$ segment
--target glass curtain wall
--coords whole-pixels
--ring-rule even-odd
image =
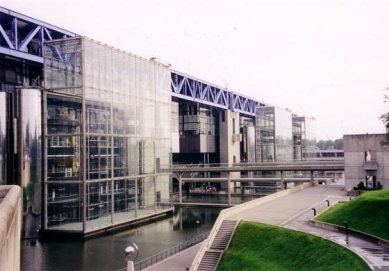
[[[292,117],[290,111],[274,107],[262,107],[257,109],[256,118],[256,136],[257,156],[261,162],[274,162],[291,161],[293,157],[292,128]]]
[[[77,38],[50,42],[45,44],[45,78],[47,91],[54,94],[47,95],[47,166],[47,228],[82,231],[86,232],[143,217],[171,208],[171,121],[170,72],[166,67],[85,38]],[[50,151],[53,141],[61,147]],[[55,66],[56,62],[71,62]],[[67,202],[60,201],[60,197]]]
[[[292,115],[290,111],[275,107],[275,120],[276,142],[276,161],[280,162],[285,161],[290,161],[293,159],[293,155],[292,128]]]
[[[292,122],[296,122],[300,123],[301,127],[301,157],[305,159],[315,159],[317,156],[316,135],[316,121],[314,118],[302,117],[294,117]]]
[[[201,106],[197,103],[180,102],[179,107],[179,122],[180,144],[180,153],[212,153],[216,152],[216,137],[218,136],[217,123],[217,112],[212,108]]]
[[[257,109],[256,116],[256,153],[257,161],[264,162],[275,162],[275,130],[274,107],[263,107]]]
[[[292,124],[293,142],[293,159],[297,161],[302,160],[302,131],[304,124],[301,120],[301,118],[296,118],[295,116],[292,120]]]
[[[242,162],[255,162],[255,119],[240,116],[240,133],[243,137],[240,148],[241,150],[240,156]]]

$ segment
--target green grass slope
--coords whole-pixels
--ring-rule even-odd
[[[235,232],[228,248],[224,253],[220,262],[217,268],[218,271],[227,271],[232,270],[236,271],[253,270],[282,270],[295,271],[308,270],[324,270],[328,271],[335,270],[370,270],[367,264],[354,253],[339,245],[315,236],[279,227],[252,222],[241,222],[238,226]]]
[[[381,190],[379,191],[373,191],[367,192],[345,203],[341,203],[337,204],[315,218],[315,220],[329,223],[344,226],[344,221],[348,221],[348,227],[360,231],[371,234],[384,239],[389,240],[389,232],[387,226],[389,218],[389,190]]]

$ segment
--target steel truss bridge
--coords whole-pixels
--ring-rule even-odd
[[[319,181],[326,182],[327,178],[318,178],[314,176],[314,172],[321,172],[332,171],[339,172],[344,171],[344,161],[340,160],[334,161],[310,161],[282,163],[278,162],[272,163],[239,163],[231,165],[226,164],[194,165],[174,165],[172,172],[178,177],[179,185],[179,204],[182,204],[182,186],[183,182],[223,182],[227,183],[228,206],[231,206],[231,182],[264,182],[275,181],[280,182],[281,189],[285,189],[288,182],[300,183],[303,182],[312,182]],[[230,173],[237,172],[258,172],[261,171],[269,171],[280,172],[280,178],[240,178],[232,177]],[[284,177],[284,172],[310,172],[310,178],[289,178]],[[189,173],[189,177],[195,173],[211,173],[216,172],[225,177],[215,178],[206,178],[186,177]]]
[[[228,90],[195,78],[176,71],[171,71],[171,84],[172,96],[186,100],[200,103],[224,109],[228,109],[234,112],[238,112],[250,116],[255,116],[257,107],[263,107],[268,105],[263,102],[259,101],[233,92]]]
[[[13,11],[0,6],[0,54],[39,63],[43,63],[43,45],[44,41],[79,36],[77,34]],[[250,116],[255,116],[256,108],[268,105],[263,102],[242,95],[204,81],[179,72],[171,70],[171,92],[172,96],[182,99],[224,109]],[[66,62],[66,59],[61,60]]]

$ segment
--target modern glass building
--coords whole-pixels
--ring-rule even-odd
[[[44,48],[44,88],[43,96],[44,134],[44,168],[43,172],[44,200],[44,230],[72,231],[84,234],[104,228],[164,212],[172,207],[171,184],[171,118],[170,70],[165,66],[154,61],[144,59],[83,37],[46,42]]]
[[[314,159],[317,157],[316,134],[316,120],[313,118],[296,116],[292,118],[293,126],[293,148],[294,152],[293,159],[298,160]]]
[[[173,155],[175,161],[180,161],[180,163],[219,163],[219,140],[218,142],[219,134],[219,126],[218,119],[220,110],[213,107],[186,101],[181,101],[177,103],[178,105],[178,119],[179,143],[179,150],[175,153]]]
[[[292,122],[292,114],[289,110],[285,110],[274,106],[258,107],[255,120],[256,118],[256,158],[258,162],[280,162],[291,161],[293,157]]]
[[[203,164],[231,164],[243,162],[288,161],[308,157],[310,148],[315,145],[315,120],[302,117],[295,117],[290,111],[266,105],[262,102],[171,69],[169,65],[164,65],[152,59],[146,59],[119,50],[25,15],[0,7],[0,54],[0,184],[15,184],[23,187],[23,237],[35,237],[43,231],[48,233],[67,232],[83,235],[164,214],[172,209],[172,193],[180,191],[178,181],[171,173],[172,163]],[[243,172],[231,174],[232,178],[255,175]],[[235,182],[235,189],[248,184],[248,182]],[[227,189],[224,184],[214,183],[217,189]],[[193,187],[202,185],[195,182]]]

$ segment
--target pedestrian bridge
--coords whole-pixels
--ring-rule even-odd
[[[332,160],[330,161],[310,161],[288,162],[272,162],[250,163],[246,162],[230,164],[177,164],[173,166],[173,173],[202,172],[230,172],[253,171],[344,171],[344,160]]]
[[[222,183],[226,190],[228,205],[231,205],[231,196],[234,192],[233,189],[237,183],[242,182],[246,183],[248,182],[263,183],[276,182],[282,191],[288,187],[288,183],[292,183],[296,184],[310,182],[326,183],[335,174],[341,174],[344,170],[344,160],[332,160],[330,161],[300,161],[296,162],[252,163],[245,162],[230,164],[177,164],[173,166],[173,173],[175,173],[178,179],[179,204],[182,204],[182,187],[183,183],[195,183],[199,182],[204,183],[214,183],[218,182]],[[274,174],[278,177],[256,177],[255,172],[279,172],[279,174]],[[244,177],[234,174],[234,172],[244,173]],[[216,173],[221,177],[212,177]],[[327,175],[328,171],[333,174]],[[291,171],[295,174],[290,174]],[[205,188],[205,193],[208,193]],[[242,195],[244,194],[242,190]]]

